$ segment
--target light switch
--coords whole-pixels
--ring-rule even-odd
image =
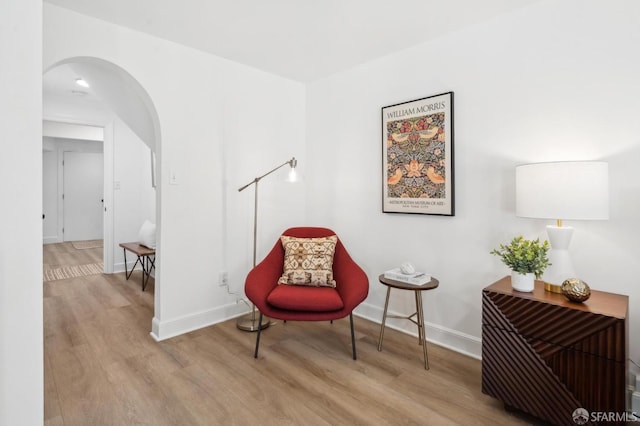
[[[119,190],[121,189],[121,185],[120,181],[114,181],[114,190]]]
[[[170,171],[169,180],[169,184],[173,185],[177,185],[178,183],[177,175],[175,171],[173,170]]]

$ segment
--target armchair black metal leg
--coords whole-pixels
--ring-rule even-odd
[[[257,358],[258,354],[259,344],[260,340],[260,336],[262,328],[261,326],[258,326],[256,341],[255,351],[254,354],[254,358]],[[258,324],[261,325],[262,323],[263,316],[262,312],[260,312]]]
[[[356,360],[356,347],[355,343],[354,330],[353,315],[354,314],[350,313],[350,320],[351,334],[352,346],[353,356],[353,360]]]

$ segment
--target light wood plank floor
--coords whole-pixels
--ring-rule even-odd
[[[332,323],[283,323],[278,321],[263,332],[259,359],[252,358],[256,334],[239,331],[232,320],[158,343],[149,336],[153,307],[154,282],[152,278],[145,292],[141,291],[140,272],[135,272],[128,282],[123,273],[74,278],[44,283],[45,379],[45,425],[506,425],[537,424],[535,420],[505,411],[500,403],[480,393],[480,362],[429,343],[430,371],[423,370],[421,349],[412,337],[387,328],[383,352],[377,352],[378,324],[355,317],[358,360],[352,361],[348,318]],[[102,259],[101,249],[77,250],[66,243],[44,246],[44,268],[96,262]]]

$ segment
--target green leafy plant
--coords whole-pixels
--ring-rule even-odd
[[[550,246],[547,240],[540,244],[539,239],[533,240],[526,240],[521,235],[512,239],[508,245],[500,244],[499,249],[494,249],[489,253],[499,256],[503,262],[513,271],[523,274],[530,273],[534,273],[536,278],[540,278],[546,267],[550,265],[547,255]]]

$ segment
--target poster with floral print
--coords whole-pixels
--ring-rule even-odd
[[[453,132],[453,92],[446,93],[382,108],[383,170],[383,212],[392,213],[410,213],[444,215],[454,216]]]

